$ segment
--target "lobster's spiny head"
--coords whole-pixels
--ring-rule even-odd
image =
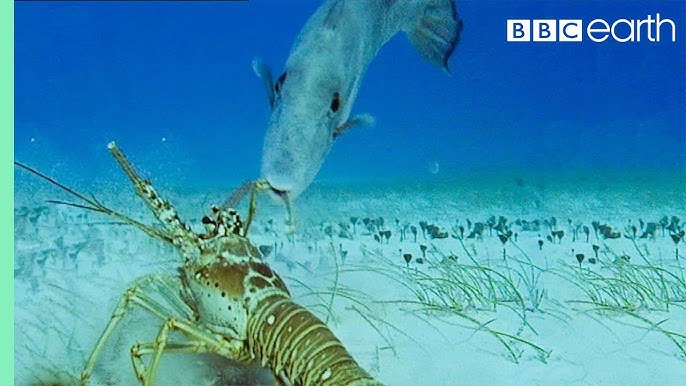
[[[202,221],[206,230],[206,234],[200,236],[202,239],[207,239],[218,236],[242,235],[242,222],[236,210],[232,209],[221,209],[215,206],[212,206],[211,211],[211,215],[202,217]]]
[[[181,268],[181,277],[185,284],[187,299],[196,312],[199,319],[217,333],[238,337],[242,339],[246,336],[248,315],[258,302],[268,296],[290,296],[282,279],[263,262],[260,252],[248,239],[242,236],[240,219],[233,209],[225,211],[213,207],[212,216],[203,217],[208,233],[199,235],[202,242],[201,252],[197,261],[189,261]]]
[[[242,236],[243,228],[243,224],[239,215],[234,209],[223,209],[213,206],[211,209],[211,214],[203,217],[202,222],[205,227],[206,233],[197,235],[201,240],[200,255],[197,259],[187,260],[187,264],[204,266],[210,264],[223,261],[229,263],[234,263],[248,261],[255,259],[261,260],[261,256],[258,249],[246,238]]]

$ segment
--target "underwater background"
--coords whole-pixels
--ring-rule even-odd
[[[462,37],[450,61],[451,75],[426,63],[401,33],[393,37],[369,67],[352,113],[369,113],[376,117],[376,126],[353,130],[336,142],[315,183],[458,178],[465,175],[503,173],[510,178],[571,172],[590,175],[664,173],[682,184],[686,182],[685,3],[681,1],[653,2],[494,2],[459,1],[457,9],[465,24]],[[76,172],[87,181],[111,167],[103,146],[117,139],[131,154],[137,154],[158,175],[183,185],[225,187],[257,176],[269,109],[262,83],[252,72],[251,59],[261,56],[276,74],[280,73],[297,33],[320,1],[262,1],[241,2],[17,2],[15,9],[15,157],[36,166]],[[642,42],[518,43],[506,42],[506,19],[564,18],[640,19],[658,14],[676,23],[676,43],[664,38],[658,43]]]
[[[284,207],[261,195],[248,237],[289,288],[293,299],[325,322],[365,370],[387,385],[678,385],[686,378],[686,109],[686,1],[456,1],[465,28],[450,62],[451,75],[426,63],[401,33],[386,44],[369,66],[352,112],[374,115],[375,126],[355,128],[337,140],[314,183],[294,202],[296,233],[284,233]],[[220,204],[241,182],[257,178],[269,107],[263,84],[252,72],[252,59],[259,56],[279,75],[297,34],[321,1],[193,1],[15,2],[15,159],[140,222],[156,224],[106,149],[115,140],[133,164],[197,233],[210,206]],[[15,385],[74,384],[119,299],[135,279],[147,274],[178,275],[180,251],[118,220],[78,207],[49,204],[46,200],[82,202],[16,166],[14,193],[14,273]],[[659,14],[676,25],[676,43],[664,27],[661,42],[507,43],[507,19],[642,19]],[[164,355],[156,379],[158,385],[274,385],[270,372],[263,369],[248,369],[214,355]],[[128,313],[103,350],[90,385],[137,385],[129,354],[133,343],[150,341],[160,331],[160,319],[138,309]],[[165,295],[150,295],[175,309]],[[246,199],[237,210],[246,215]]]

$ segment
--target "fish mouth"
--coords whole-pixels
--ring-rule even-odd
[[[290,191],[285,189],[281,189],[277,188],[270,184],[269,183],[269,188],[267,189],[268,195],[278,202],[282,202],[284,203],[289,201],[290,193]]]
[[[288,196],[289,192],[288,190],[276,189],[278,188],[271,187],[270,190],[272,193],[278,197],[283,200]]]
[[[273,198],[278,199],[282,201],[286,200],[291,193],[290,184],[284,182],[279,179],[275,179],[268,177],[263,177],[259,180],[263,181],[263,190],[267,192]]]
[[[295,221],[292,208],[291,197],[291,192],[288,190],[283,190],[272,187],[270,187],[270,192],[272,197],[277,198],[283,203],[286,209],[286,222],[287,232],[290,233],[294,232],[295,226]]]

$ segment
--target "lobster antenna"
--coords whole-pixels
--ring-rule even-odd
[[[162,230],[135,220],[123,214],[109,208],[100,203],[97,199],[88,197],[82,194],[70,187],[61,183],[53,178],[46,175],[36,169],[15,160],[14,165],[37,176],[42,179],[59,188],[87,204],[88,205],[57,200],[49,200],[46,202],[62,205],[99,212],[112,217],[118,220],[133,226],[141,230],[152,237],[171,243],[171,238]]]

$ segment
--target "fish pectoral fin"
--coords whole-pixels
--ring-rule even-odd
[[[269,101],[270,107],[273,107],[275,98],[274,83],[271,73],[270,68],[263,62],[261,58],[257,57],[253,59],[252,65],[254,73],[260,78],[262,79],[267,92]]]
[[[358,126],[371,126],[374,124],[375,120],[371,115],[367,114],[359,114],[361,115],[356,115],[346,121],[341,125],[334,129],[333,134],[333,138],[335,139],[342,134],[346,132],[352,128]]]
[[[455,7],[454,0],[430,0],[421,5],[422,9],[416,14],[421,15],[407,30],[407,34],[414,47],[418,50],[423,57],[432,64],[443,68],[449,72],[448,64],[448,60],[460,38],[463,26],[463,22],[458,16]]]

